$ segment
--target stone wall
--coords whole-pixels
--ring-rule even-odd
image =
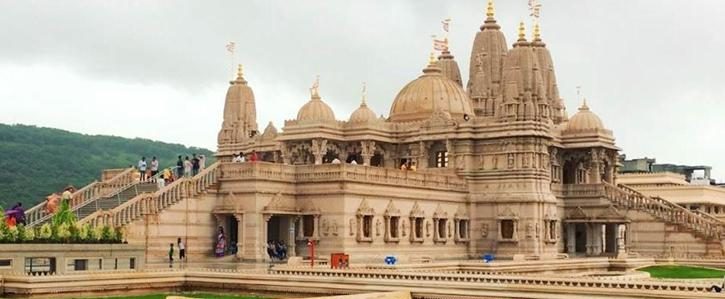
[[[0,244],[0,260],[2,264],[0,268],[0,273],[25,273],[29,272],[44,273],[55,273],[62,274],[80,271],[119,270],[136,270],[144,268],[144,246],[125,244]],[[33,263],[29,259],[35,259]],[[31,269],[31,263],[35,268]]]

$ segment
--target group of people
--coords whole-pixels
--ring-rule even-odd
[[[203,155],[197,155],[195,152],[192,157],[179,155],[176,164],[176,168],[165,168],[159,175],[159,160],[154,156],[148,163],[145,156],[140,159],[137,164],[137,168],[139,171],[139,181],[143,182],[147,182],[159,183],[160,187],[170,183],[181,177],[189,177],[194,176],[206,168],[206,157]],[[163,181],[158,181],[156,177],[160,177]]]
[[[287,257],[287,247],[283,241],[276,241],[270,240],[267,244],[267,252],[271,260],[285,260]]]
[[[8,227],[13,227],[19,224],[25,225],[26,223],[25,216],[25,212],[22,206],[22,203],[19,202],[10,209],[4,211],[5,215],[5,220]]]
[[[187,261],[186,256],[186,247],[184,243],[181,239],[182,238],[178,238],[177,241],[177,245],[179,252],[179,261],[181,262],[185,262]],[[170,246],[168,254],[169,260],[169,268],[173,267],[174,255],[174,244],[170,242]]]
[[[65,200],[69,201],[72,199],[72,195],[76,190],[74,186],[70,185],[63,189],[63,191],[60,196],[58,193],[53,193],[46,197],[45,212],[48,214],[53,214],[57,211],[60,206],[61,201]]]
[[[234,153],[233,155],[232,162],[237,163],[241,163],[249,161],[250,162],[255,162],[259,160],[259,158],[255,150],[252,150],[252,152],[248,154],[241,152],[238,154]]]
[[[205,169],[206,165],[206,157],[203,155],[198,155],[194,153],[191,158],[187,155],[183,160],[181,155],[179,155],[176,164],[176,173],[177,177],[191,177],[196,175],[200,172]]]

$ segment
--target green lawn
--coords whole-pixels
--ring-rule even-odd
[[[193,298],[206,299],[265,299],[264,297],[260,297],[252,295],[243,295],[223,294],[201,293],[174,293],[170,294],[162,293],[155,294],[151,294],[132,296],[125,296],[99,297],[93,299],[160,299],[164,299],[168,296],[181,296]],[[83,299],[89,299],[88,297]]]
[[[671,265],[659,265],[657,266],[652,266],[640,269],[638,270],[648,272],[654,278],[668,278],[691,279],[716,278],[723,278],[725,275],[725,270],[720,270],[693,266]]]

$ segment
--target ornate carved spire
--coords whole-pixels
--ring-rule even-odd
[[[367,95],[366,82],[363,82],[362,93],[362,97],[361,106],[362,106],[366,105]]]
[[[526,30],[525,25],[523,21],[521,21],[518,28],[518,41],[526,41]]]

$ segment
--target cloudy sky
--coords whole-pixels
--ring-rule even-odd
[[[485,0],[342,1],[338,0],[279,1],[275,0],[213,1],[14,1],[0,0],[0,121],[61,128],[84,133],[148,138],[214,149],[222,115],[224,96],[232,71],[231,60],[224,47],[229,40],[237,43],[237,61],[244,64],[246,76],[256,95],[260,128],[271,120],[279,129],[309,98],[308,89],[317,74],[321,76],[320,93],[339,119],[346,119],[359,104],[362,81],[367,82],[370,106],[378,113],[387,115],[392,100],[402,86],[419,75],[430,50],[430,34],[441,34],[440,19],[452,17],[450,44],[466,79],[473,36],[484,19]],[[542,0],[542,36],[553,54],[560,91],[572,116],[581,101],[575,93],[579,85],[590,106],[614,132],[619,145],[629,157],[656,157],[658,162],[713,165],[715,178],[725,180],[725,60],[722,53],[725,48],[725,0],[664,1],[644,0]],[[498,0],[496,14],[510,45],[514,40],[518,21],[528,21],[527,0]]]

